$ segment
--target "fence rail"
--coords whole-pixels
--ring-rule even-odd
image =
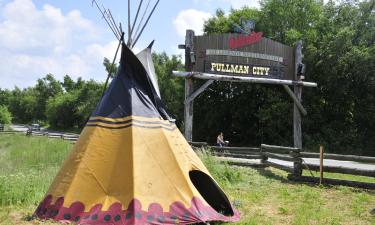
[[[214,155],[228,162],[229,164],[241,166],[264,167],[272,167],[289,172],[288,179],[296,181],[319,183],[319,178],[313,177],[303,176],[303,170],[320,171],[319,165],[306,163],[304,162],[303,158],[319,158],[319,153],[303,152],[297,148],[262,144],[260,148],[254,147],[228,147],[208,146],[208,144],[204,142],[190,142],[191,145],[195,147],[208,147],[212,150]],[[53,132],[33,131],[29,132],[15,131],[0,131],[0,134],[6,134],[25,133],[32,136],[45,136],[49,138],[60,139],[66,140],[75,143],[80,136],[76,134],[69,134]],[[327,172],[365,176],[368,177],[375,177],[375,169],[371,170],[356,168],[351,168],[343,166],[335,166],[323,165],[323,170]],[[324,154],[324,158],[339,161],[349,161],[368,164],[375,165],[375,157],[350,155],[328,154]],[[324,178],[323,183],[335,185],[344,185],[348,186],[375,189],[375,183],[367,183],[354,181]],[[272,162],[268,159],[275,159],[293,163],[293,166],[288,166]],[[250,160],[261,160],[255,162]]]
[[[375,157],[360,156],[352,155],[343,155],[326,153],[324,155],[325,160],[326,159],[338,160],[347,161],[351,161],[363,163],[375,163]],[[303,152],[300,153],[302,158],[319,158],[319,153]]]
[[[207,146],[213,151],[214,156],[225,157],[227,162],[233,165],[246,166],[251,166],[272,167],[289,172],[288,178],[295,181],[319,183],[319,178],[313,177],[303,176],[303,170],[320,171],[320,165],[308,163],[305,162],[303,158],[314,158],[318,159],[320,155],[319,153],[304,152],[297,148],[262,144],[260,148],[248,147],[226,147],[208,146],[207,143],[199,142],[199,147]],[[375,177],[375,170],[345,167],[346,166],[339,166],[323,165],[323,171],[328,172],[363,176],[370,177]],[[375,165],[375,157],[350,155],[330,154],[324,154],[324,159],[329,159],[339,161],[349,161],[358,163]],[[375,183],[367,183],[355,181],[323,178],[323,182],[326,184],[337,185],[344,185],[353,187],[357,187],[375,189]],[[271,159],[275,159],[293,163],[293,166],[289,166],[269,161]],[[258,162],[248,162],[247,159],[254,159],[261,160]],[[236,159],[244,159],[243,161],[239,161]],[[190,145],[195,146],[193,141]]]
[[[10,134],[23,133],[27,133],[23,131],[18,131],[6,130],[2,130],[4,131],[0,131],[0,134]]]
[[[8,130],[6,131],[0,131],[0,134],[10,134],[23,133],[27,135],[34,136],[43,136],[54,139],[61,139],[69,141],[73,143],[74,143],[78,140],[79,136],[80,135],[74,134],[69,134],[53,132],[43,131],[12,131]]]

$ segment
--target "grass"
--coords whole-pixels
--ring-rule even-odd
[[[371,191],[340,186],[331,187],[312,185],[290,182],[287,178],[287,173],[273,168],[257,169],[230,166],[225,163],[218,161],[207,152],[203,151],[199,154],[205,164],[230,197],[241,213],[241,221],[237,224],[241,225],[272,224],[291,224],[295,225],[316,224],[349,224],[375,224],[375,216],[371,215],[370,211],[375,208],[375,191]],[[365,182],[374,182],[374,178],[329,173],[325,173],[325,177],[353,180]]]
[[[256,169],[231,166],[219,161],[206,151],[200,151],[199,155],[211,173],[224,189],[241,213],[241,221],[237,224],[241,225],[286,224],[300,225],[311,224],[360,224],[375,224],[375,217],[369,213],[375,207],[375,192],[339,186],[333,187],[318,186],[289,182],[286,173],[275,169]],[[26,137],[22,135],[0,135],[0,225],[7,225],[19,224],[24,225],[39,224],[48,225],[57,223],[34,220],[28,221],[39,202],[43,197],[52,180],[71,147],[69,142],[41,137]],[[326,177],[350,179],[356,179],[360,181],[370,181],[372,178],[333,174],[325,174]]]
[[[23,224],[12,221],[12,215],[18,216],[19,212],[23,216],[30,215],[35,210],[35,206],[41,201],[58,170],[67,153],[71,147],[71,143],[61,140],[49,139],[45,137],[27,137],[24,135],[9,135],[1,134],[0,137],[0,224]]]

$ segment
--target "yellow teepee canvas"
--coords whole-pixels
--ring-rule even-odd
[[[131,224],[192,224],[207,221],[235,221],[239,219],[239,214],[232,206],[225,194],[211,176],[209,172],[184,138],[166,111],[145,68],[136,56],[123,44],[119,71],[87,123],[72,151],[51,185],[45,198],[40,204],[35,213],[39,218],[93,225],[98,224],[118,225]]]

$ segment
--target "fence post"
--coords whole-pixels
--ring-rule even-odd
[[[323,146],[320,146],[320,185],[324,184],[323,183],[323,165],[324,151]]]
[[[298,162],[294,162],[293,167],[293,175],[298,177],[302,176],[303,171],[302,162],[302,158],[300,152],[301,151],[291,151],[290,154],[293,158],[297,158],[300,159]]]
[[[268,157],[265,153],[264,151],[264,147],[261,145],[260,149],[260,153],[262,158],[261,160],[261,164],[263,164],[267,163],[268,159]]]

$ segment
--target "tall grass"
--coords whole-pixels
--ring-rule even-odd
[[[233,170],[233,168],[231,168],[227,162],[218,160],[218,159],[213,156],[210,149],[204,148],[199,148],[197,152],[198,155],[201,159],[214,178],[223,186],[231,185],[232,184],[241,182],[243,178],[238,170]]]
[[[0,135],[0,206],[13,205],[36,204],[42,199],[53,179],[71,147],[70,143],[60,140],[49,139],[45,137],[27,137],[23,135]]]

